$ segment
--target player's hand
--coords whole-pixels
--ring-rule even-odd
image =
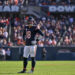
[[[37,28],[38,29],[40,29],[40,25],[38,23]]]

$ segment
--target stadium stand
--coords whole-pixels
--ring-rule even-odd
[[[74,5],[75,4],[75,0],[0,0],[0,5],[6,5],[4,4],[13,5],[34,5],[32,6],[39,5],[70,5],[68,4],[72,5],[70,4]]]
[[[7,5],[5,4],[10,5],[22,5],[24,1],[25,0],[0,0],[0,5]]]
[[[49,5],[47,6],[52,5],[74,5],[75,3],[75,1],[73,0],[0,0],[0,6],[9,6],[7,7],[2,7],[5,8],[1,11],[0,9],[0,13],[4,12],[10,14],[7,18],[7,15],[4,16],[4,13],[2,17],[0,14],[0,44],[3,44],[5,46],[23,46],[24,44],[23,39],[22,35],[23,37],[23,29],[24,27],[27,23],[27,18],[28,18],[30,14],[29,12],[30,12],[34,14],[32,15],[34,19],[33,24],[35,25],[39,25],[41,29],[44,34],[44,38],[43,36],[42,39],[41,37],[41,36],[37,34],[36,37],[39,41],[38,42],[38,44],[37,42],[38,46],[53,46],[68,45],[74,45],[75,43],[75,38],[74,40],[75,34],[75,26],[74,28],[75,22],[74,23],[75,19],[75,16],[70,14],[67,14],[66,16],[65,11],[63,13],[65,14],[59,14],[59,13],[58,11],[59,16],[56,15],[58,14],[54,14],[53,16],[52,12],[46,11],[47,10],[42,10],[40,5]],[[21,11],[23,10],[22,7],[19,6],[23,5],[23,7],[26,6],[25,9],[27,6],[25,5],[33,6],[35,5],[40,6],[40,10],[38,10],[40,14],[41,9],[42,11],[42,16],[44,13],[47,15],[39,18],[38,18],[34,16],[36,12],[34,9],[35,13],[29,9],[30,11],[28,12],[29,14],[22,15]],[[17,7],[16,10],[18,11],[14,11],[15,6],[13,9],[13,6],[11,10],[10,7],[11,6],[13,5],[14,7],[15,5],[20,7],[20,9],[19,11]],[[27,13],[28,7],[26,11],[23,12],[26,13]],[[39,37],[41,38],[40,41],[39,39],[38,37]],[[55,13],[57,13],[56,11]]]
[[[62,18],[60,15],[61,19],[58,19],[58,17],[55,18],[54,16],[50,16],[50,18],[46,18],[44,17],[40,19],[42,20],[37,21],[39,20],[34,20],[33,23],[35,25],[39,25],[42,31],[45,35],[45,37],[42,37],[42,39],[38,41],[38,45],[41,46],[45,46],[43,45],[48,46],[52,46],[50,45],[54,46],[58,45],[59,42],[61,46],[62,45],[69,45],[73,43],[73,38],[74,40],[73,36],[74,32],[72,29],[73,28],[74,30],[74,17],[71,17],[62,15]],[[13,38],[16,43],[16,45],[23,45],[23,41],[22,34],[23,36],[23,31],[22,31],[24,27],[27,23],[27,19],[26,21],[27,18],[27,17],[23,19],[20,20],[19,18],[15,20],[14,21],[14,25],[13,30],[14,28],[14,35],[13,33],[14,37],[15,38]],[[65,37],[63,39],[63,41],[59,41],[63,38],[61,37]],[[37,38],[40,37],[37,33],[37,37],[36,35]]]
[[[75,4],[75,1],[73,0],[40,0],[40,3],[38,4],[43,5],[64,5]]]
[[[0,44],[4,44],[2,45],[7,46],[8,34],[8,29],[9,23],[9,19],[5,17],[0,17]]]

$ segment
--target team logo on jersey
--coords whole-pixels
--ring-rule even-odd
[[[29,39],[31,38],[31,31],[26,31],[26,38]]]

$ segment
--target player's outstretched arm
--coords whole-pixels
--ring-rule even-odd
[[[23,34],[23,40],[25,40],[26,31],[24,29]]]
[[[44,36],[44,35],[40,29],[40,26],[38,24],[36,31],[36,33],[38,33],[43,36]]]

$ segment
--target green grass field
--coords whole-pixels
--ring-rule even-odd
[[[0,75],[75,75],[75,61],[38,61],[36,62],[36,66],[35,70],[33,74],[23,73],[25,74],[18,74],[17,72],[21,71],[22,69],[22,65],[23,67],[22,62],[23,61],[0,61]],[[28,72],[31,68],[31,62],[30,61],[28,63],[27,70]]]

